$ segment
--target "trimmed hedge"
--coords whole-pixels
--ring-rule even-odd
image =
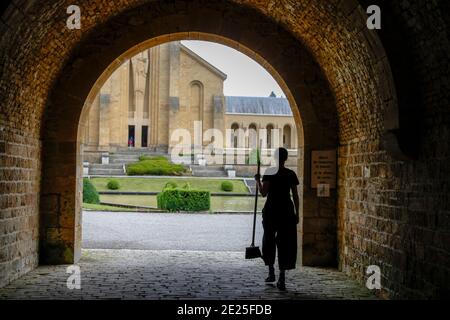
[[[114,180],[116,179],[112,180],[109,180],[107,184],[107,188],[110,190],[118,190],[120,188],[120,184],[119,184],[118,180]]]
[[[162,156],[152,156],[143,155],[139,156],[139,161],[152,160],[157,160],[168,161],[168,159],[166,157]]]
[[[232,182],[228,181],[223,181],[221,184],[221,190],[227,192],[232,192],[234,188],[234,186]]]
[[[95,187],[92,183],[88,178],[83,178],[83,203],[95,204],[99,204],[100,200],[99,195]]]
[[[183,174],[187,170],[185,166],[179,164],[175,164],[171,162],[166,158],[161,156],[153,157],[141,156],[139,162],[127,165],[127,174],[132,176],[135,175],[159,175],[178,176]]]
[[[159,209],[167,210],[171,212],[184,211],[192,212],[209,210],[211,205],[210,196],[210,191],[204,191],[199,190],[181,189],[179,188],[175,189],[167,188],[157,195],[157,205]]]

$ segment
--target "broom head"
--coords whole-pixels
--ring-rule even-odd
[[[245,259],[251,259],[262,258],[262,255],[260,250],[259,247],[253,246],[251,246],[246,248],[245,257]]]

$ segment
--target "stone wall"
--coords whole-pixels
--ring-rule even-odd
[[[62,1],[12,1],[0,21],[0,164],[0,286],[25,273],[37,264],[38,238],[43,244],[40,257],[42,262],[72,263],[78,256],[80,244],[80,149],[77,132],[81,110],[92,88],[98,85],[104,71],[121,65],[120,55],[148,38],[161,37],[158,41],[179,40],[172,34],[185,31],[189,39],[201,38],[201,31],[212,35],[209,39],[233,45],[262,63],[289,93],[288,98],[299,108],[293,112],[297,123],[302,122],[304,135],[304,173],[304,215],[302,239],[311,264],[328,261],[335,255],[336,212],[339,218],[339,267],[364,284],[367,265],[378,264],[383,274],[381,295],[392,298],[417,297],[448,297],[449,269],[449,179],[450,175],[449,142],[449,70],[448,3],[434,0],[412,0],[381,2],[387,33],[367,31],[365,10],[354,0],[304,1],[273,0],[193,1],[135,1],[79,0],[83,13],[83,31],[69,31],[66,27],[66,3]],[[318,200],[310,186],[310,154],[313,149],[339,148],[339,187],[329,200]]]
[[[31,270],[37,266],[38,262],[38,217],[35,211],[39,204],[39,198],[40,154],[40,144],[39,140],[20,131],[9,127],[2,121],[0,127],[0,206],[0,288],[10,281]]]
[[[393,46],[387,50],[395,78],[400,106],[400,121],[406,121],[397,134],[411,159],[395,159],[385,151],[385,144],[379,136],[371,135],[343,144],[339,150],[340,184],[339,210],[340,224],[340,269],[365,283],[365,269],[370,265],[377,265],[381,267],[382,276],[383,296],[393,298],[414,298],[449,297],[450,263],[450,153],[449,72],[450,68],[448,26],[444,28],[445,11],[440,11],[436,1],[396,2],[384,6],[386,30],[381,32],[381,37]]]

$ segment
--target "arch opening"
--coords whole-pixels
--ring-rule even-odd
[[[77,260],[77,240],[81,235],[78,196],[81,155],[77,129],[83,105],[101,73],[128,49],[161,36],[176,39],[179,32],[189,32],[194,39],[200,31],[219,38],[230,39],[262,57],[286,82],[301,112],[304,135],[304,212],[303,230],[304,265],[319,265],[331,260],[338,261],[340,269],[363,283],[365,266],[382,263],[389,293],[422,296],[426,293],[437,295],[447,271],[438,257],[431,262],[419,252],[446,251],[445,246],[424,236],[414,240],[409,235],[430,221],[417,218],[416,208],[432,199],[434,209],[424,208],[425,214],[440,219],[444,211],[440,190],[412,198],[419,188],[447,185],[444,176],[424,169],[447,170],[447,154],[439,142],[448,135],[445,125],[446,91],[435,88],[445,88],[445,60],[448,44],[445,25],[445,5],[435,3],[414,7],[412,1],[383,3],[383,30],[377,32],[366,29],[365,0],[340,0],[331,2],[305,1],[269,6],[257,0],[235,1],[118,1],[96,0],[80,2],[83,13],[83,29],[68,31],[64,22],[66,2],[55,0],[51,4],[24,0],[10,6],[2,17],[1,57],[4,62],[0,76],[2,97],[0,143],[3,178],[0,188],[6,215],[17,216],[3,239],[16,239],[6,247],[7,254],[0,277],[0,286],[36,267],[39,253],[41,263],[71,263]],[[312,151],[325,151],[338,148],[338,179],[329,199],[317,199],[317,190],[311,184]],[[411,152],[418,159],[396,158],[391,149],[398,149],[398,139],[413,143]],[[438,240],[445,236],[445,230],[432,225],[430,231],[435,232]],[[434,269],[432,278],[427,272],[415,273],[425,265]],[[409,131],[415,133],[423,139],[416,143]],[[149,125],[149,140],[153,139],[154,125]],[[326,256],[325,252],[337,252],[337,257]],[[24,231],[17,240],[15,232],[19,229]],[[175,98],[170,105],[175,108],[178,104]],[[419,130],[412,119],[418,117]],[[405,116],[399,125],[399,112]]]
[[[209,34],[197,33],[193,37],[192,33],[176,33],[169,36],[165,35],[158,38],[153,38],[137,45],[128,50],[117,59],[114,60],[96,80],[89,93],[83,106],[86,106],[94,100],[103,84],[114,71],[123,61],[141,51],[167,41],[167,39],[173,40],[202,39],[221,43],[239,50],[252,58],[263,66],[277,81],[283,89],[290,104],[295,121],[298,128],[297,132],[300,150],[297,155],[297,166],[300,177],[304,179],[303,173],[309,171],[304,166],[303,148],[304,134],[302,130],[303,126],[301,120],[300,109],[294,96],[287,84],[273,66],[258,54],[250,49],[245,47],[240,43],[230,39]],[[306,264],[316,265],[335,265],[336,249],[335,239],[332,239],[333,244],[328,246],[320,253],[321,257],[315,260],[315,258],[306,259]],[[201,96],[202,88],[197,80],[191,83],[191,99],[194,92],[198,98],[192,100],[198,105],[190,107],[195,107],[200,116],[204,116],[204,112],[201,111]],[[267,129],[267,148],[271,150],[274,138],[272,134],[275,130],[274,124],[268,123],[265,128]],[[81,139],[88,113],[83,108],[77,135],[78,139]],[[302,252],[303,232],[303,228],[299,228],[299,263],[304,263],[304,255]],[[237,147],[241,143],[234,134],[233,141],[233,146]],[[78,168],[80,165],[80,161],[82,152],[81,149],[78,153]],[[320,85],[328,91],[325,79]],[[235,133],[238,129],[243,129],[236,123],[236,128],[232,128]],[[313,257],[317,254],[307,253],[306,257],[310,256]],[[329,97],[329,102],[332,103],[332,96],[330,92]],[[75,239],[76,244],[82,241],[78,239]],[[314,72],[319,73],[319,69],[314,69]],[[140,137],[133,137],[136,142]],[[81,210],[81,204],[79,204],[78,210]],[[174,106],[170,107],[173,113]],[[81,186],[80,181],[76,185]],[[80,195],[80,190],[76,192]],[[80,236],[81,234],[81,225],[80,227]],[[80,180],[79,174],[77,179]],[[335,220],[336,216],[331,219]],[[79,172],[83,171],[79,168]],[[304,198],[302,204],[305,202]],[[76,199],[77,202],[81,201]]]
[[[114,27],[136,15],[136,7],[123,15],[118,15],[100,28],[96,29],[81,42],[71,61],[77,61],[75,70],[70,62],[52,91],[51,100],[46,111],[46,122],[42,131],[44,155],[60,149],[57,147],[63,144],[72,151],[64,156],[74,169],[73,174],[66,178],[65,193],[55,192],[66,202],[74,205],[58,210],[59,216],[67,217],[72,225],[61,227],[66,233],[53,239],[41,241],[41,261],[54,263],[78,260],[81,235],[80,219],[81,161],[80,131],[73,122],[84,118],[83,105],[92,103],[94,92],[99,90],[107,75],[117,68],[127,56],[163,42],[187,39],[202,39],[224,44],[238,49],[265,67],[285,91],[299,128],[298,143],[304,148],[298,164],[303,192],[303,217],[299,231],[300,246],[303,250],[299,261],[305,265],[336,265],[338,248],[337,189],[332,189],[329,198],[319,199],[316,193],[316,186],[311,184],[311,151],[316,150],[337,150],[339,138],[345,136],[344,130],[339,130],[339,120],[337,115],[341,108],[338,89],[332,87],[333,79],[325,68],[320,65],[321,60],[313,55],[303,42],[257,11],[245,6],[229,13],[238,17],[252,12],[242,23],[262,23],[267,29],[276,32],[276,42],[272,37],[265,38],[260,35],[258,29],[237,28],[236,20],[227,20],[229,29],[223,24],[220,29],[214,29],[205,19],[202,25],[197,25],[195,2],[183,16],[184,22],[174,21],[155,26],[151,18],[136,25],[125,23],[126,28],[119,31]],[[43,173],[41,203],[43,208],[55,199],[53,191],[58,186],[50,166],[43,166]],[[111,32],[118,32],[116,37],[101,50],[95,52],[91,50],[97,40]],[[176,110],[180,103],[174,96],[169,105],[170,110]],[[53,226],[42,222],[41,227],[42,234],[47,234]],[[64,113],[59,109],[62,104],[70,107],[70,113]],[[144,6],[144,14],[152,16],[149,3]],[[254,30],[244,36],[240,30]],[[54,158],[60,162],[64,157],[57,154]],[[70,83],[80,83],[76,88],[71,88]],[[214,11],[217,4],[207,10]],[[66,120],[54,122],[54,118]],[[44,215],[56,214],[50,211]]]

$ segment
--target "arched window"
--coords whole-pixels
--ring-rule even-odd
[[[203,86],[201,82],[197,81],[193,81],[190,85],[190,101],[189,105],[190,107],[188,111],[188,112],[192,114],[197,115],[197,120],[202,122],[203,118]]]
[[[291,126],[288,124],[286,124],[283,129],[283,147],[287,149],[291,148]]]
[[[136,106],[135,87],[135,73],[132,59],[130,59],[129,61],[129,65],[128,72],[129,70],[128,81],[128,110],[129,118],[134,118],[136,110]]]
[[[270,149],[271,149],[273,144],[272,137],[272,130],[274,130],[274,126],[272,124],[268,124],[266,127],[267,133],[267,148]]]
[[[248,148],[253,149],[257,148],[258,146],[258,137],[257,128],[256,124],[253,123],[249,125],[248,132]]]
[[[232,134],[232,146],[233,148],[237,148],[238,144],[238,136],[239,124],[235,123],[234,122],[231,126]]]

